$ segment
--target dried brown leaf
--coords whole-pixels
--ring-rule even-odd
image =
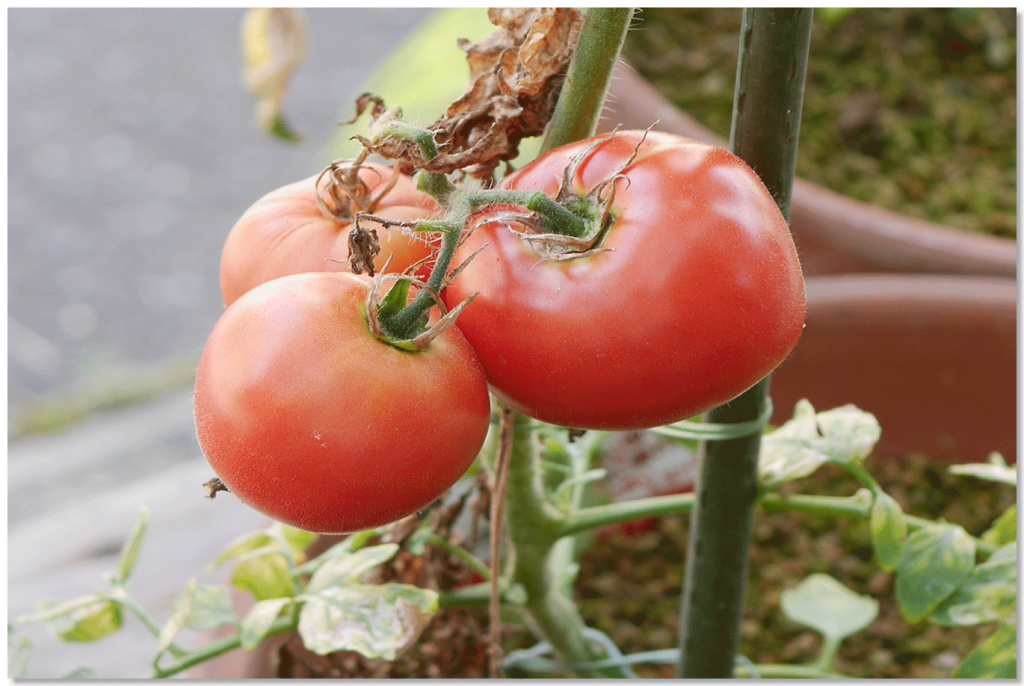
[[[460,41],[459,46],[466,52],[470,71],[470,80],[465,93],[448,108],[444,117],[426,128],[433,133],[440,154],[430,160],[424,160],[419,148],[410,141],[392,137],[375,143],[361,139],[368,149],[386,158],[399,160],[401,170],[409,174],[418,169],[444,174],[460,170],[468,175],[488,181],[493,180],[494,169],[502,162],[516,158],[520,141],[524,138],[541,135],[554,110],[574,48],[582,18],[581,12],[571,8],[492,8],[488,18],[500,28],[476,44]],[[383,114],[382,102],[374,101],[374,122]],[[368,100],[360,100],[360,107],[365,110]]]

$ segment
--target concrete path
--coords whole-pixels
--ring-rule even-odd
[[[277,143],[253,127],[253,99],[240,87],[239,24],[243,10],[131,10],[13,9],[8,12],[8,402],[12,413],[45,399],[62,399],[127,375],[150,373],[171,361],[196,359],[222,309],[217,268],[224,238],[241,212],[264,192],[316,172],[339,112],[348,112],[362,80],[430,13],[427,9],[310,9],[311,55],[294,80],[286,110],[294,127],[308,138],[300,148]],[[13,441],[8,454],[8,623],[46,598],[69,600],[101,586],[103,575],[115,569],[120,546],[134,524],[140,504],[151,509],[150,533],[130,588],[161,624],[169,617],[171,602],[192,576],[211,584],[223,578],[202,571],[233,538],[265,524],[265,519],[229,497],[206,500],[201,484],[212,476],[195,440],[189,387],[181,387],[137,406],[93,416],[59,433]],[[147,677],[156,642],[138,621],[129,616],[121,633],[94,644],[63,644],[40,626],[16,626],[16,632],[34,641],[27,677],[51,679],[88,664],[103,678]]]

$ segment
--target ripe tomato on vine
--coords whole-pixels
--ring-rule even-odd
[[[370,280],[350,273],[308,273],[278,278],[256,287],[228,307],[211,334],[202,355],[195,386],[195,418],[200,447],[225,487],[246,504],[281,522],[316,533],[342,533],[382,526],[417,511],[439,497],[467,471],[482,445],[489,426],[490,408],[486,382],[473,350],[455,327],[446,328],[422,351],[412,352],[394,347],[372,335],[365,317]]]
[[[570,427],[619,430],[647,428],[692,417],[734,398],[772,371],[793,349],[803,328],[805,307],[804,283],[796,250],[784,218],[756,173],[737,157],[719,148],[665,133],[630,131],[559,147],[502,180],[498,190],[540,191],[584,215],[591,204],[590,232],[575,238],[540,236],[510,207],[493,206],[472,217],[473,230],[456,254],[456,262],[480,251],[444,292],[451,307],[477,293],[475,301],[461,314],[458,324],[480,358],[494,393],[515,410],[546,422]]]
[[[221,259],[220,278],[224,305],[229,305],[255,286],[275,278],[296,273],[349,271],[349,235],[356,211],[372,211],[380,216],[397,221],[408,221],[433,217],[441,210],[434,199],[417,188],[412,178],[380,164],[362,162],[348,178],[344,188],[327,172],[284,186],[265,195],[246,210],[233,227],[226,241]],[[431,247],[425,239],[399,230],[382,227],[378,232],[379,253],[374,260],[375,270],[380,270],[390,258],[390,270],[400,272],[431,255]]]

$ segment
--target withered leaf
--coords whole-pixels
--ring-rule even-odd
[[[554,110],[575,45],[583,15],[573,8],[491,8],[488,16],[498,29],[475,45],[460,39],[459,46],[466,52],[470,70],[469,84],[464,94],[447,109],[444,117],[426,128],[434,133],[439,154],[431,160],[424,160],[419,148],[410,141],[390,137],[376,144],[361,138],[368,149],[386,158],[398,160],[403,173],[411,173],[417,169],[446,174],[459,170],[476,178],[491,180],[498,163],[516,158],[520,141],[524,138],[541,135]],[[383,110],[375,106],[373,114],[375,122]]]

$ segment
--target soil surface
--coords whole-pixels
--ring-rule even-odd
[[[859,200],[948,226],[1006,237],[1016,237],[1016,13],[1014,9],[828,8],[815,10],[797,166],[797,175]],[[623,53],[628,62],[677,105],[723,138],[729,135],[742,9],[703,9],[651,8],[640,12],[636,30],[629,32]]]

